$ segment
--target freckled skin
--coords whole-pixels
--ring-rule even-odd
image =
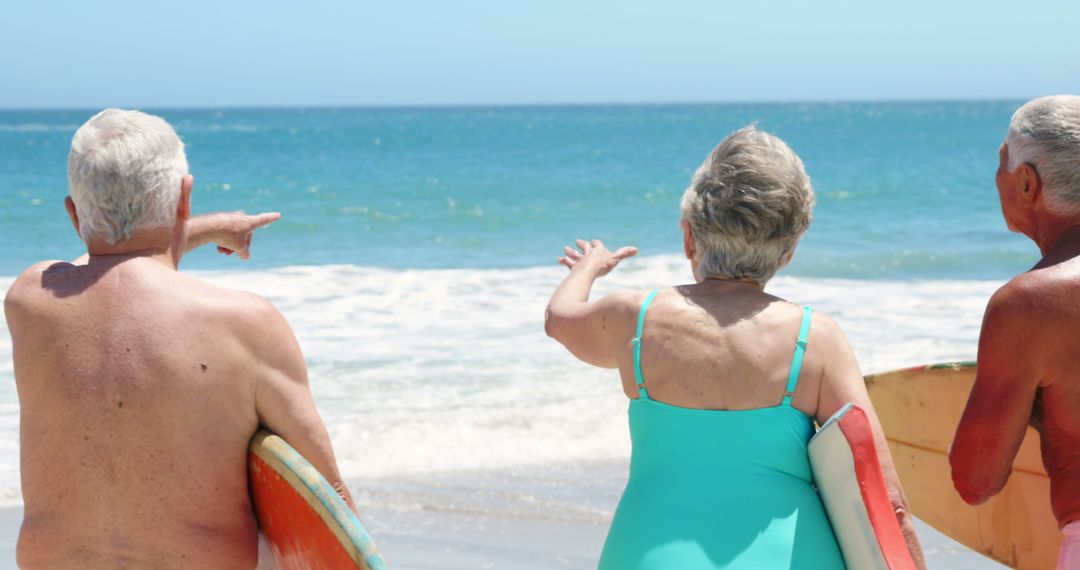
[[[107,253],[73,263],[43,262],[30,267],[9,289],[4,305],[13,344],[14,369],[20,404],[21,474],[25,513],[17,547],[17,561],[21,568],[254,568],[257,556],[257,528],[247,490],[246,448],[261,423],[280,434],[309,459],[345,495],[327,432],[313,404],[302,354],[285,320],[269,303],[252,294],[223,289],[178,272],[167,241],[156,253]]]
[[[967,503],[980,504],[1000,491],[1005,485],[1028,424],[1040,431],[1043,461],[1051,481],[1051,504],[1060,526],[1080,519],[1080,402],[1080,344],[1076,341],[1080,326],[1080,216],[1062,215],[1046,208],[1041,178],[1031,164],[1020,165],[1014,173],[1007,170],[1008,148],[1002,144],[996,183],[1007,227],[1032,239],[1039,247],[1044,257],[1029,271],[1011,280],[994,294],[987,305],[979,341],[977,378],[955,437],[950,456],[954,486]]]

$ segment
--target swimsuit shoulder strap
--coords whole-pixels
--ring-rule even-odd
[[[790,407],[794,391],[795,391],[799,377],[807,343],[813,309],[809,307],[804,306],[802,320],[798,337],[796,341],[796,345],[785,392],[781,405]]]
[[[659,290],[658,289],[650,292],[646,297],[639,310],[636,332],[635,336],[632,340],[633,350],[633,359],[635,379],[639,394],[639,398],[647,400],[649,399],[641,369],[640,354],[643,330],[645,319],[647,309],[655,297]]]

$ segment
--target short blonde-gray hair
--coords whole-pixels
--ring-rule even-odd
[[[183,177],[189,172],[182,142],[170,125],[161,118],[136,111],[110,109],[98,113],[78,129],[73,138],[68,159],[69,192],[79,217],[79,233],[85,242],[92,238],[102,239],[111,244],[127,239],[140,230],[172,226],[176,220],[176,212]]]
[[[695,261],[699,263],[699,277],[748,278],[763,284],[774,275],[810,224],[816,197],[801,160],[790,147],[777,137],[748,126],[729,135],[714,149],[695,173],[681,200],[681,218],[691,228],[696,249]]]

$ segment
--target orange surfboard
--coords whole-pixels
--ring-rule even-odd
[[[1054,569],[1060,544],[1063,539],[1050,505],[1050,483],[1041,458],[1039,434],[1030,427],[1014,461],[1009,481],[1000,493],[979,506],[971,506],[963,501],[953,487],[948,451],[974,382],[975,363],[949,363],[910,368],[866,376],[868,391],[884,430],[897,471],[914,515],[956,541],[1004,564],[1022,570]]]
[[[359,520],[326,479],[305,459],[281,438],[265,430],[259,430],[249,445],[248,464],[249,486],[259,526],[281,570],[340,569],[386,570],[385,564]]]

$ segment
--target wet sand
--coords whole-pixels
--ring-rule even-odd
[[[360,508],[361,518],[393,570],[423,570],[437,568],[448,570],[499,569],[524,570],[558,569],[595,570],[611,516],[625,482],[626,465],[620,461],[535,468],[478,472],[464,472],[371,480],[349,480],[349,485]],[[963,547],[918,520],[916,524],[930,570],[992,570],[1006,567]],[[22,517],[22,507],[0,508],[0,569],[15,568],[14,557],[15,542]]]
[[[436,568],[455,570],[482,568],[524,570],[553,569],[595,570],[611,517],[625,483],[626,465],[621,462],[606,462],[591,465],[557,466],[501,472],[443,474],[385,481],[353,481],[349,482],[362,507],[361,517],[392,569],[417,570]],[[930,570],[993,570],[1007,568],[959,544],[916,519],[916,528]]]
[[[392,570],[426,570],[436,568],[451,570],[494,569],[533,570],[560,569],[591,570],[595,568],[607,529],[607,524],[573,521],[555,521],[447,512],[401,511],[376,509],[366,514],[365,520]],[[916,522],[930,570],[988,570],[1006,568],[953,542],[924,524]],[[16,568],[14,559],[15,543],[22,516],[21,507],[0,508],[0,569]]]

